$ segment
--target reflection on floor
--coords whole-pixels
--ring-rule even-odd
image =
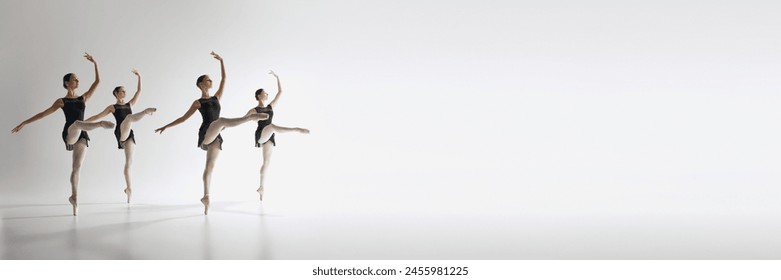
[[[668,216],[664,217],[637,217],[626,215],[533,215],[471,214],[436,215],[386,214],[271,211],[264,210],[257,201],[213,202],[209,215],[203,216],[201,204],[175,205],[127,204],[82,204],[78,217],[70,216],[70,206],[66,204],[37,205],[33,204],[1,205],[0,253],[3,259],[777,259],[781,258],[781,228],[776,217],[723,217],[719,219]]]

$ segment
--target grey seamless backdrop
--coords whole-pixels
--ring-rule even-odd
[[[269,68],[279,72],[285,92],[274,119],[278,124],[311,128],[311,135],[279,134],[268,181],[266,209],[324,213],[357,213],[412,220],[422,216],[449,217],[465,228],[482,227],[497,244],[522,238],[556,245],[497,248],[478,256],[501,258],[591,257],[730,258],[779,258],[781,250],[781,176],[781,135],[778,131],[781,84],[781,3],[768,1],[190,1],[41,1],[1,0],[0,5],[0,80],[3,86],[1,194],[1,204],[65,203],[69,193],[70,154],[64,150],[60,135],[63,119],[60,112],[26,127],[14,136],[9,130],[64,95],[59,79],[67,72],[77,73],[84,91],[93,80],[91,65],[81,55],[89,51],[99,63],[102,81],[85,113],[92,116],[114,101],[110,91],[115,85],[136,86],[131,67],[141,70],[145,90],[135,109],[158,107],[158,113],[136,124],[135,200],[144,203],[197,203],[201,190],[200,178],[205,154],[196,147],[198,115],[158,136],[152,131],[181,115],[199,94],[194,81],[201,73],[219,77],[219,63],[208,55],[213,50],[224,56],[228,77],[221,109],[224,117],[240,116],[256,104],[252,92],[260,87],[276,92]],[[254,126],[249,124],[224,131],[225,145],[213,177],[213,200],[253,200],[262,153],[252,145]],[[80,199],[83,203],[123,202],[122,156],[110,131],[94,131],[82,173]],[[513,236],[528,229],[540,235]]]

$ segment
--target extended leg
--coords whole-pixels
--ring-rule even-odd
[[[206,132],[204,137],[203,144],[209,144],[213,142],[224,128],[237,126],[238,125],[250,121],[256,121],[266,119],[268,118],[268,114],[262,113],[248,115],[240,118],[220,118],[212,122],[209,126]]]
[[[66,142],[71,145],[75,144],[79,139],[79,137],[82,131],[89,131],[99,127],[107,128],[109,129],[114,127],[114,123],[109,121],[92,122],[76,121],[68,127],[68,134],[66,137]]]
[[[147,108],[141,112],[129,115],[124,119],[120,125],[120,141],[126,141],[129,136],[131,129],[133,123],[138,121],[147,115],[153,114],[156,110],[156,108]]]
[[[271,124],[263,128],[261,135],[258,141],[258,143],[262,144],[267,142],[274,133],[278,133],[297,132],[305,134],[309,133],[309,129],[294,127],[295,128],[285,127],[280,126],[273,124]]]

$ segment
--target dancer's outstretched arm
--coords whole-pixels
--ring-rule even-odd
[[[155,130],[155,132],[161,133],[162,134],[164,130],[168,128],[179,124],[185,121],[190,117],[192,116],[195,111],[199,109],[200,105],[200,104],[196,99],[186,113],[184,115],[170,123],[162,127]]]
[[[275,77],[277,81],[278,91],[276,95],[269,105],[273,106],[272,107],[272,108],[276,108],[277,104],[282,92],[281,83],[277,74],[272,70],[268,73]]]
[[[114,112],[114,108],[113,105],[108,105],[103,111],[84,120],[84,122],[93,122],[98,120],[104,117],[109,114]]]
[[[89,54],[85,52],[85,53],[84,57],[88,60],[94,64],[95,76],[95,80],[89,89],[82,95],[85,103],[89,100],[94,93],[100,81],[98,66],[96,62],[93,57]]]
[[[226,73],[224,65],[223,58],[219,55],[212,51],[211,53],[214,57],[216,59],[220,61],[221,69],[221,79],[220,84],[217,90],[214,95],[218,100],[220,100],[222,96],[226,77]]]
[[[248,112],[242,117],[246,117],[250,115],[255,114],[257,113],[255,109],[256,108],[252,108],[248,110]]]
[[[136,75],[138,79],[137,84],[137,89],[134,95],[130,101],[128,102],[131,106],[135,104],[140,95],[141,91],[141,77],[139,72],[135,69],[133,69],[132,72]]]
[[[12,133],[16,133],[20,131],[24,126],[30,123],[34,122],[47,116],[56,111],[64,106],[64,101],[63,103],[62,99],[57,99],[50,107],[39,113],[24,121],[14,128],[12,129]]]

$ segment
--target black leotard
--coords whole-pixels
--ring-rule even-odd
[[[200,103],[199,112],[201,113],[203,121],[199,129],[198,137],[198,147],[204,150],[208,150],[207,146],[213,143],[203,143],[207,129],[211,123],[219,118],[220,110],[221,109],[219,101],[215,95],[210,98],[206,99],[199,99],[198,102]],[[223,140],[219,133],[215,141],[219,141],[219,147],[221,151]]]
[[[73,145],[69,145],[67,142],[68,128],[76,121],[84,121],[84,111],[86,106],[84,102],[83,96],[80,96],[76,98],[61,98],[64,103],[63,107],[61,108],[65,116],[66,120],[62,133],[62,137],[64,142],[66,146],[66,150],[71,151],[73,150]],[[82,131],[78,140],[82,139],[86,139],[87,146],[90,139],[86,131]]]
[[[255,107],[256,113],[264,113],[268,114],[268,119],[258,121],[258,126],[255,132],[255,147],[261,147],[261,143],[257,143],[260,139],[262,131],[264,128],[272,123],[273,114],[273,110],[270,104],[265,107]],[[272,145],[276,145],[274,135],[273,133],[269,139],[272,143]]]
[[[120,125],[128,115],[132,114],[132,110],[130,105],[126,103],[127,104],[121,105],[114,104],[114,112],[113,114],[115,118],[116,122],[114,133],[117,140],[119,150],[120,149],[124,149],[124,143],[129,140],[132,140],[135,145],[136,142],[134,136],[133,130],[131,128],[128,138],[124,141],[119,140],[121,136]]]

